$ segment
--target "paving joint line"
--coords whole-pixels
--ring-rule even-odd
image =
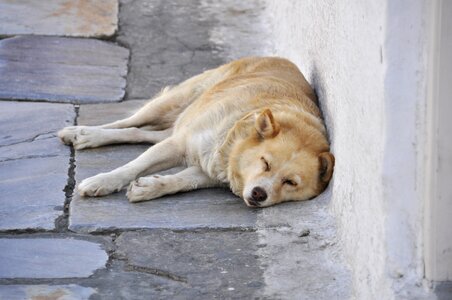
[[[68,232],[69,220],[69,212],[70,204],[72,200],[76,182],[75,179],[75,170],[76,166],[75,153],[76,152],[72,144],[70,147],[70,155],[68,171],[68,176],[67,183],[63,190],[65,194],[65,200],[63,208],[63,214],[55,220],[55,232]],[[74,110],[75,114],[74,121],[74,126],[77,126],[78,122],[79,111],[80,105],[74,105]]]
[[[131,271],[150,274],[165,278],[174,281],[186,284],[188,283],[187,278],[172,273],[167,271],[155,268],[140,266],[134,265],[127,262],[126,261],[126,265],[124,269],[127,272],[131,272]]]
[[[57,233],[53,230],[49,230],[37,228],[29,228],[25,229],[11,229],[1,230],[0,233],[0,238],[8,237],[9,236],[14,235],[12,236],[27,235],[31,234],[50,233]]]
[[[163,227],[153,228],[103,228],[93,231],[85,233],[96,236],[104,236],[109,235],[113,236],[118,236],[124,233],[131,232],[145,233],[147,232],[160,231],[164,230],[169,231],[176,233],[196,233],[219,232],[255,232],[260,228],[254,227],[242,227],[239,226],[235,227],[204,227],[182,228],[167,228]],[[83,233],[85,232],[79,232],[79,233]]]

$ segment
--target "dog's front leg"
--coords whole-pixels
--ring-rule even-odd
[[[153,146],[137,158],[123,166],[107,173],[102,173],[84,180],[78,185],[78,190],[81,196],[103,196],[120,190],[138,177],[174,167],[180,165],[183,161],[185,147],[176,141],[178,140],[171,137]]]
[[[147,177],[141,177],[131,183],[128,188],[127,195],[130,202],[139,202],[154,199],[169,194],[197,189],[212,187],[222,185],[219,181],[212,179],[205,174],[200,167],[195,166],[191,166],[176,174],[172,175],[161,176],[155,175]]]

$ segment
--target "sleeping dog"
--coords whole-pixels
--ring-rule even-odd
[[[188,79],[177,86],[166,88],[133,115],[128,118],[100,126],[73,126],[62,129],[58,134],[64,144],[72,144],[76,150],[118,143],[139,143],[146,142],[155,144],[136,159],[117,169],[85,179],[77,186],[81,196],[101,196],[116,192],[128,186],[126,195],[130,202],[144,201],[179,192],[211,187],[227,186],[250,207],[265,207],[287,201],[307,200],[316,196],[324,190],[332,176],[335,158],[330,152],[325,128],[314,92],[302,74],[294,64],[285,59],[273,57],[253,57],[237,60]],[[176,174],[161,176],[152,174],[177,166],[185,166],[184,170]]]

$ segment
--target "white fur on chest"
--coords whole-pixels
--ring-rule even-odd
[[[182,122],[178,123],[176,127],[177,132],[185,141],[186,154],[185,159],[187,165],[200,166],[209,177],[220,181],[224,183],[228,183],[227,176],[227,171],[224,166],[220,163],[219,149],[223,144],[227,134],[234,125],[236,121],[242,118],[244,114],[239,107],[233,105],[229,106],[219,104],[209,108],[209,110],[197,115],[195,120],[193,116],[190,118],[183,118]]]
[[[201,167],[208,175],[210,177],[224,182],[225,177],[221,174],[226,172],[221,169],[218,159],[218,148],[220,145],[218,129],[205,127],[188,135],[186,141],[186,161],[187,165],[196,165]]]

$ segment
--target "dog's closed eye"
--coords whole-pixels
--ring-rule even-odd
[[[261,157],[261,160],[264,164],[264,171],[267,172],[271,170],[271,168],[269,164],[265,158],[263,157]]]
[[[284,185],[295,186],[297,186],[297,183],[295,181],[288,179],[283,179],[282,182]]]

